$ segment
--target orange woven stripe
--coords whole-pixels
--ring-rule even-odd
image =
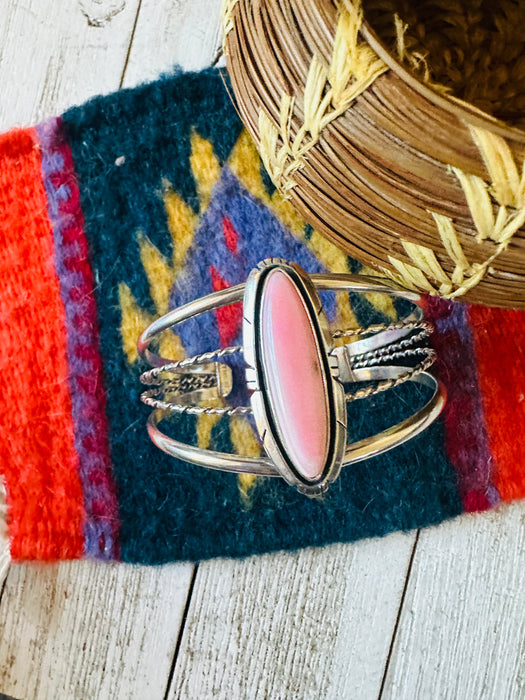
[[[476,306],[469,306],[469,313],[474,339],[481,392],[490,447],[495,462],[493,480],[503,500],[510,500],[525,497],[525,326],[523,312]]]
[[[80,557],[83,552],[83,501],[73,442],[73,428],[67,376],[65,325],[64,312],[53,262],[52,232],[47,213],[47,201],[41,178],[40,159],[35,129],[13,131],[0,138],[0,469],[6,482],[9,512],[9,529],[12,558],[49,560]]]

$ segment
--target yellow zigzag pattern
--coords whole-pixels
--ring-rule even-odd
[[[150,293],[156,309],[156,317],[168,312],[169,293],[178,273],[181,269],[187,252],[191,244],[199,217],[193,211],[172,188],[166,180],[163,184],[163,196],[167,217],[167,224],[173,243],[173,259],[169,260],[145,237],[139,231],[138,235],[141,261],[149,283]],[[220,166],[210,143],[194,132],[191,136],[191,154],[190,161],[200,201],[201,214],[207,208],[213,187],[220,177]],[[149,325],[153,318],[139,307],[128,285],[121,283],[119,287],[119,295],[122,314],[121,332],[124,351],[130,365],[137,361],[136,341],[141,332]],[[164,334],[161,342],[169,344],[172,352],[167,355],[175,360],[183,358],[184,352],[179,339],[173,334]]]
[[[326,268],[333,272],[348,273],[348,263],[347,256],[338,248],[314,230],[308,240],[305,237],[305,222],[291,203],[277,190],[270,196],[265,188],[260,171],[260,162],[256,147],[248,132],[244,131],[239,138],[229,160],[229,165],[236,176],[249,192],[265,204],[288,229],[311,250]],[[338,322],[348,328],[354,328],[358,327],[357,321],[349,303],[348,297],[345,293],[338,295]],[[366,296],[374,306],[390,317],[395,318],[396,314],[391,299],[381,294],[370,294]],[[377,271],[367,268],[362,269],[363,274],[377,275]]]
[[[156,317],[167,312],[170,290],[183,266],[185,257],[192,242],[199,217],[173,190],[169,182],[164,182],[162,194],[166,210],[167,224],[173,243],[173,256],[169,261],[140,231],[138,235],[141,262],[147,277]],[[315,231],[305,240],[305,222],[277,190],[270,196],[265,188],[260,170],[260,159],[252,139],[247,132],[243,130],[230,156],[228,164],[241,183],[251,194],[264,203],[293,234],[308,246],[326,267],[335,272],[348,272],[347,256]],[[194,132],[191,137],[191,152],[190,161],[200,201],[200,215],[205,212],[209,204],[213,188],[220,178],[220,165],[209,142]],[[122,345],[129,364],[134,364],[138,359],[136,343],[138,337],[155,318],[140,307],[127,284],[121,283],[119,287]],[[260,446],[251,426],[244,418],[234,417],[230,420],[230,437],[235,453],[253,456],[260,455]],[[160,353],[175,360],[183,359],[186,353],[179,337],[173,333],[164,333],[160,342]],[[218,420],[216,416],[200,415],[197,425],[198,446],[206,450],[210,444],[212,431]],[[240,499],[245,508],[250,508],[257,479],[254,475],[239,475],[238,480]],[[349,303],[347,294],[338,295],[338,323],[347,327],[357,327],[357,322]],[[370,294],[369,300],[384,313],[395,319],[395,312],[390,299],[383,295]]]
[[[149,283],[150,293],[156,309],[155,317],[162,315],[168,311],[169,293],[178,273],[182,268],[185,256],[191,244],[199,218],[171,187],[170,183],[166,181],[163,185],[163,196],[167,217],[167,225],[173,241],[173,259],[169,260],[146,238],[139,233],[140,258]],[[220,177],[220,166],[210,143],[194,132],[191,136],[191,152],[190,161],[198,192],[201,215],[207,209],[213,187]],[[140,333],[155,319],[139,307],[128,285],[122,282],[119,286],[119,296],[122,316],[121,329],[123,348],[129,363],[133,364],[138,358],[136,347],[136,342]],[[176,361],[185,358],[185,352],[179,337],[173,333],[164,333],[160,341],[160,354]],[[209,446],[211,431],[215,422],[211,416],[200,415],[197,422],[198,445],[204,448]]]

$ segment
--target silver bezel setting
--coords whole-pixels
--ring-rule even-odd
[[[333,341],[328,322],[319,296],[309,278],[299,265],[275,258],[262,261],[250,274],[246,283],[243,307],[243,349],[246,366],[246,381],[251,394],[250,401],[256,426],[265,451],[285,480],[306,495],[314,496],[323,494],[340,473],[345,452],[347,433],[345,391],[338,379],[338,366],[336,358],[332,355]],[[261,303],[268,273],[276,268],[285,274],[294,285],[303,300],[316,343],[318,356],[323,372],[323,384],[329,412],[329,443],[325,465],[319,478],[310,480],[303,476],[294,464],[284,448],[281,429],[276,418],[271,396],[266,389],[264,365],[261,360],[260,313]],[[312,397],[312,401],[321,400],[325,397]]]

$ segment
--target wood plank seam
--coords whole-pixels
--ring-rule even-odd
[[[0,592],[0,605],[1,607],[2,600],[5,590],[7,582],[7,575],[6,575],[3,581],[0,585],[1,585]]]
[[[119,83],[119,88],[120,90],[123,86],[128,66],[135,37],[140,14],[142,6],[142,0],[139,0],[134,21],[127,50],[121,75]]]
[[[163,700],[168,700],[174,675],[175,669],[181,646],[182,640],[186,626],[187,620],[196,580],[199,567],[199,563],[196,563],[193,570],[182,618],[174,651]]]
[[[385,662],[384,671],[378,696],[378,700],[382,700],[391,659],[401,618],[406,595],[418,544],[421,530],[417,530],[415,539],[407,569],[405,580],[394,627],[393,630],[388,652]]]

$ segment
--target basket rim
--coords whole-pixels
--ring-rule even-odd
[[[525,129],[512,126],[460,99],[439,93],[414,76],[387,48],[365,17],[360,28],[360,32],[364,39],[386,64],[391,69],[401,77],[403,81],[437,106],[451,113],[470,124],[484,128],[504,138],[518,142],[525,143]]]

